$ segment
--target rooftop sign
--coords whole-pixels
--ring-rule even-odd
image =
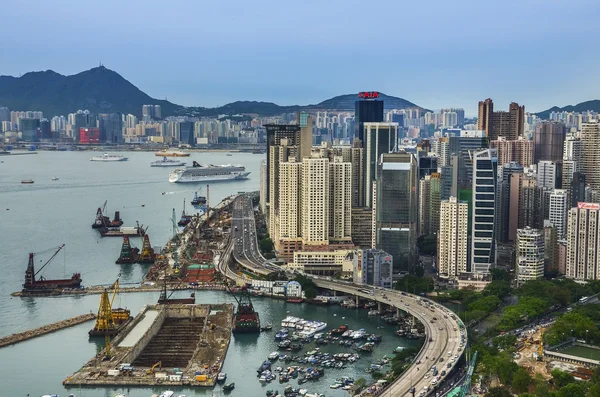
[[[578,202],[578,209],[579,209],[600,210],[600,204],[596,203]]]
[[[379,98],[380,93],[375,91],[372,91],[368,92],[359,92],[358,95],[359,98],[370,99]]]

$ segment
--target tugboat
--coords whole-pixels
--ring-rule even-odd
[[[241,295],[239,299],[234,295],[234,298],[238,304],[236,313],[234,314],[232,332],[235,333],[255,333],[260,332],[260,321],[259,314],[254,309],[248,292],[246,287],[243,287]]]
[[[58,249],[42,267],[36,272],[34,266],[34,259],[35,253],[30,253],[28,265],[25,275],[25,281],[22,292],[26,295],[29,294],[51,294],[56,290],[70,288],[81,288],[81,273],[74,273],[70,279],[63,279],[47,280],[42,276],[36,281],[36,276],[55,258],[58,253],[65,245],[63,244]]]
[[[151,245],[149,240],[149,236],[146,234],[144,237],[142,249],[137,261],[138,263],[143,264],[153,264],[156,259],[156,255]]]
[[[128,235],[123,237],[123,242],[120,254],[120,257],[116,260],[115,264],[132,264],[138,262],[139,252],[139,248],[132,248]]]
[[[185,198],[183,204],[183,209],[181,217],[178,223],[178,226],[183,227],[187,226],[192,220],[192,216],[187,214],[186,215],[185,206]]]
[[[192,199],[191,203],[194,207],[198,207],[202,205],[206,204],[207,200],[208,199],[204,196],[200,196],[199,197],[198,192],[197,190],[194,194],[194,198]]]

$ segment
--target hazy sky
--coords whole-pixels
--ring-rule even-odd
[[[499,108],[506,108],[511,100],[525,105],[527,111],[539,111],[554,105],[565,105],[600,98],[600,53],[598,49],[600,0],[420,0],[361,1],[314,0],[292,1],[280,0],[192,0],[188,1],[126,0],[83,1],[79,0],[2,0],[2,38],[0,42],[0,74],[17,76],[29,71],[51,69],[63,74],[73,74],[97,66],[100,61],[108,68],[116,71],[151,96],[186,105],[215,106],[238,100],[259,100],[285,104],[316,103],[336,95],[373,89],[401,97],[427,108],[464,107],[468,114],[474,114],[478,101],[491,96]]]

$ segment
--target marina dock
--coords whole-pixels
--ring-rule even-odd
[[[0,338],[0,348],[14,344],[53,332],[89,321],[95,319],[95,314],[89,313],[50,324],[34,329],[14,334]]]
[[[233,312],[233,305],[229,304],[203,305],[170,304],[166,305],[146,305],[129,325],[111,342],[109,352],[105,348],[79,370],[62,383],[66,386],[81,387],[132,386],[169,386],[212,387],[216,382],[218,374],[221,370],[230,341]]]

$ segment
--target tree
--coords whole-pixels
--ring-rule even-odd
[[[585,389],[584,386],[578,383],[569,383],[569,384],[563,387],[561,387],[557,394],[558,397],[586,397]]]
[[[528,372],[523,367],[519,367],[514,373],[512,377],[512,381],[511,385],[513,389],[516,393],[522,393],[527,392],[532,381],[532,379]]]
[[[262,239],[259,243],[260,250],[263,252],[269,252],[273,251],[274,245],[272,239],[267,235],[266,237]]]
[[[416,265],[414,269],[415,271],[415,275],[420,278],[424,276],[425,272],[425,270],[424,266],[420,265]]]
[[[510,273],[505,270],[496,268],[491,268],[490,270],[490,274],[493,281],[505,281],[510,282],[512,278],[510,274]]]
[[[574,377],[570,374],[566,372],[562,371],[558,369],[552,369],[551,373],[554,383],[558,388],[562,388],[567,385],[575,382],[575,381]]]
[[[515,344],[517,340],[516,336],[511,334],[506,334],[504,335],[495,337],[492,341],[494,345],[500,349],[506,350],[514,347]]]
[[[600,385],[598,384],[594,384],[592,385],[591,385],[588,391],[588,397],[600,397]]]
[[[486,394],[485,393],[484,397],[513,397],[512,393],[506,388],[506,387],[502,386],[500,387],[496,387],[490,388]]]
[[[536,377],[535,384],[535,393],[536,397],[549,397],[550,393],[550,388],[548,383],[545,378],[538,374]]]

